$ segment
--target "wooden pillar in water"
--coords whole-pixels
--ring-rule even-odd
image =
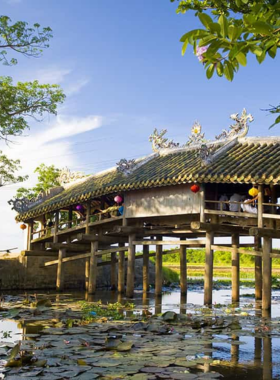
[[[204,287],[204,304],[207,305],[211,305],[212,303],[212,298],[213,278],[213,249],[212,251],[211,246],[213,243],[214,236],[213,232],[206,232],[206,255],[205,266]]]
[[[264,337],[263,340],[263,380],[271,380],[273,379],[272,366],[272,342],[270,337]]]
[[[111,254],[111,290],[116,290],[117,288],[117,278],[116,265],[117,261],[116,254],[117,253],[113,252]]]
[[[143,293],[145,293],[149,292],[149,245],[143,245]]]
[[[98,250],[98,243],[96,240],[95,242],[91,242],[91,253],[89,267],[89,280],[88,293],[90,294],[94,294],[96,290],[97,269],[97,258],[96,253]]]
[[[263,257],[262,255],[263,263],[263,282],[262,303],[262,309],[265,310],[270,310],[271,308],[271,260],[270,256],[272,245],[272,239],[268,237],[263,237]]]
[[[162,245],[157,245],[156,248],[156,259],[155,278],[155,296],[161,296],[162,292],[162,284],[163,280],[162,269]],[[162,240],[162,237],[160,236],[156,239],[158,240]]]
[[[136,235],[133,234],[129,235],[128,252],[127,272],[127,281],[126,296],[130,298],[132,298],[134,294],[134,287],[135,267],[135,246],[133,243],[134,239],[135,241],[135,236]]]
[[[118,257],[118,292],[121,294],[125,292],[125,252],[121,251],[123,252],[119,252]],[[119,247],[123,247],[124,245],[124,243],[119,243]]]
[[[232,234],[232,249],[233,247],[232,254],[232,302],[239,302],[240,294],[240,259],[238,251],[239,245],[239,235],[235,233],[236,234]]]
[[[85,261],[85,290],[88,291],[89,284],[89,280],[90,266],[90,258],[86,258]]]
[[[262,257],[260,256],[255,256],[255,299],[257,300],[261,300],[262,298]],[[260,238],[256,236],[254,238],[254,248],[257,252],[258,251],[261,249],[261,238]]]
[[[61,291],[64,289],[64,271],[62,259],[66,256],[66,248],[65,250],[64,248],[59,250],[58,257],[57,275],[56,284],[56,290],[60,292]]]
[[[182,295],[186,295],[187,291],[187,269],[186,250],[186,246],[182,245],[180,245],[180,285],[181,293]],[[180,239],[183,240],[185,239]]]
[[[56,211],[55,214],[54,232],[53,238],[53,242],[56,243],[58,242],[58,237],[57,235],[59,227],[59,211]]]

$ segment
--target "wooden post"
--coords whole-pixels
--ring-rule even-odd
[[[239,235],[235,233],[236,234],[232,234],[232,249],[233,247],[232,254],[232,302],[239,302],[240,294],[240,259],[238,251],[239,243]]]
[[[90,215],[91,205],[91,201],[89,201],[87,202],[86,213],[86,224],[85,233],[88,234],[90,233],[90,229],[89,225],[90,221]]]
[[[118,257],[118,292],[121,294],[125,292],[125,252],[121,251],[123,252],[119,252]],[[119,243],[119,247],[123,247],[124,245],[124,243]]]
[[[272,239],[268,237],[263,237],[263,257],[262,255],[263,261],[263,288],[262,309],[265,310],[270,310],[271,308],[271,260],[270,256],[272,245]]]
[[[91,259],[87,258],[85,260],[85,290],[88,291],[89,285],[89,281],[90,265],[90,260]]]
[[[204,304],[210,306],[212,303],[212,297],[213,277],[213,250],[211,250],[211,245],[213,244],[214,236],[213,232],[206,232],[206,257],[205,266],[204,287]]]
[[[112,252],[111,255],[111,290],[116,290],[117,288],[117,280],[116,263],[116,252]]]
[[[149,245],[143,245],[143,293],[145,293],[149,292]]]
[[[187,269],[186,250],[186,246],[182,245],[180,245],[180,285],[181,293],[182,295],[186,295],[187,291]],[[180,239],[183,240],[185,239]]]
[[[262,257],[260,256],[255,256],[255,299],[257,300],[261,300],[262,298]],[[261,249],[261,238],[260,238],[256,236],[254,238],[254,248],[257,252],[258,251]]]
[[[134,285],[135,265],[135,245],[133,245],[133,241],[135,240],[135,236],[134,234],[130,234],[129,236],[128,251],[127,273],[127,281],[126,296],[130,298],[132,298],[134,293]]]
[[[200,196],[201,205],[200,208],[200,220],[201,222],[205,222],[205,185],[203,185],[205,184],[201,185]]]
[[[277,196],[276,187],[275,185],[271,185],[270,187],[271,191],[271,202],[272,204],[276,204],[277,202]],[[271,229],[275,229],[276,227],[276,220],[271,218],[270,221],[270,227]],[[269,212],[274,215],[276,214],[276,206],[271,206]]]
[[[263,185],[259,185],[258,188],[258,228],[263,228]]]
[[[27,250],[31,250],[31,241],[33,237],[33,230],[34,222],[32,219],[28,224],[27,239],[26,248]]]
[[[64,289],[64,273],[62,259],[65,257],[66,253],[66,249],[60,249],[59,251],[58,258],[57,275],[56,286],[56,290],[60,292],[61,291]]]
[[[163,280],[162,271],[162,245],[157,245],[156,248],[156,259],[155,278],[155,296],[161,296],[162,294],[162,284]],[[158,240],[162,240],[162,237],[160,236],[156,239]]]
[[[73,215],[73,211],[72,206],[69,207],[68,218],[68,228],[71,228],[72,226]]]
[[[58,238],[57,234],[59,225],[59,211],[56,211],[55,214],[55,220],[54,229],[53,242],[56,243],[58,242]]]
[[[96,289],[97,269],[97,258],[96,253],[98,249],[98,241],[94,241],[96,242],[91,242],[91,250],[90,263],[89,268],[90,266],[89,273],[89,283],[88,290],[89,294],[94,294]]]

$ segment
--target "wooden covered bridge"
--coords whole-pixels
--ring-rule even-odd
[[[57,265],[57,290],[63,290],[64,263],[75,260],[85,260],[85,289],[94,294],[96,287],[97,265],[111,264],[111,286],[128,297],[134,296],[135,259],[143,260],[143,292],[149,291],[149,257],[154,254],[156,275],[155,294],[160,295],[162,291],[162,254],[180,251],[180,283],[182,295],[187,292],[187,269],[186,252],[189,247],[203,247],[206,251],[204,294],[204,302],[208,305],[212,304],[213,256],[215,250],[232,251],[232,302],[239,302],[239,288],[240,254],[255,255],[255,299],[262,299],[263,309],[271,309],[271,257],[280,257],[279,251],[272,250],[272,238],[280,239],[280,217],[277,199],[280,195],[280,138],[264,138],[246,137],[247,118],[235,133],[229,132],[215,141],[205,143],[200,129],[193,130],[189,143],[182,147],[166,140],[156,131],[152,137],[154,153],[147,157],[134,161],[121,160],[115,168],[65,184],[27,205],[21,205],[16,220],[25,223],[28,227],[27,249],[23,254],[27,256],[50,256],[49,260],[44,264],[46,272],[49,266]],[[215,244],[216,237],[231,237],[231,244]],[[143,246],[143,255],[135,255],[136,246]],[[241,237],[251,237],[251,243],[241,244]],[[156,254],[149,253],[149,246],[156,246]],[[107,256],[111,258],[102,262],[97,258]],[[171,250],[162,252],[168,245]]]

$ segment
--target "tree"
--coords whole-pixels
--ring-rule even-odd
[[[42,164],[36,168],[34,172],[38,174],[38,183],[32,188],[26,188],[22,187],[18,189],[15,198],[19,198],[26,197],[30,199],[35,197],[39,195],[40,193],[57,186],[61,186],[58,180],[60,174],[60,170],[53,165],[47,166],[44,164]]]
[[[18,182],[22,182],[24,181],[29,177],[25,176],[16,176],[15,173],[19,168],[20,170],[20,165],[19,167],[20,161],[18,160],[12,160],[10,159],[0,151],[0,187],[13,183]]]
[[[240,66],[247,66],[247,56],[253,54],[259,63],[263,62],[268,55],[274,59],[280,46],[280,2],[273,0],[232,0],[228,1],[224,0],[187,0],[180,2],[176,13],[185,13],[188,11],[194,11],[201,24],[200,28],[189,31],[181,37],[182,47],[182,54],[184,55],[188,45],[192,45],[195,53],[200,61],[204,66],[208,80],[213,76],[214,72],[221,77],[223,76],[231,82]],[[280,113],[280,105],[268,110],[273,113]],[[280,116],[278,116],[273,125],[280,123]]]
[[[24,83],[20,82],[14,85],[11,77],[0,77],[0,139],[9,142],[11,137],[21,135],[23,131],[29,128],[28,117],[36,120],[41,121],[45,114],[57,114],[57,106],[64,101],[65,96],[58,85],[41,84],[37,81],[29,82]],[[35,24],[30,28],[26,22],[20,21],[13,24],[8,16],[0,16],[0,61],[5,65],[14,65],[18,63],[17,59],[11,55],[16,54],[31,57],[37,57],[41,56],[43,49],[49,47],[48,43],[52,36],[52,32],[50,28],[41,28],[39,24]],[[25,180],[28,177],[15,176],[14,173],[19,167],[19,160],[9,160],[8,157],[0,153],[0,172],[5,173],[1,184],[9,184]]]

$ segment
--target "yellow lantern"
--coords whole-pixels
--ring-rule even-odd
[[[257,196],[258,194],[258,190],[254,187],[253,187],[249,190],[248,194],[249,192],[249,195],[253,197],[253,198]]]

